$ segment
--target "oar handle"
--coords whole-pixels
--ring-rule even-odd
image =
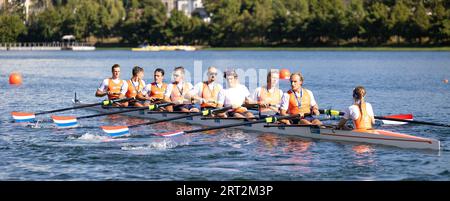
[[[337,110],[327,109],[319,109],[319,111],[321,114],[325,114],[333,116],[342,116],[346,113]]]
[[[404,122],[418,124],[428,125],[437,126],[446,127],[450,127],[450,125],[440,123],[428,122],[422,121],[410,120],[406,120],[394,118],[391,118],[379,116],[375,116],[374,118],[376,119],[383,120],[396,121],[400,122]]]
[[[254,124],[263,123],[273,123],[279,121],[279,120],[288,119],[300,118],[300,115],[292,115],[290,116],[274,116],[266,117],[266,118],[254,121],[252,121],[237,123],[229,124],[221,126],[217,126],[206,128],[184,131],[184,133],[194,133],[206,131],[213,130],[228,128],[240,126],[250,125]]]
[[[192,114],[187,113],[187,115],[182,115],[174,117],[163,119],[156,120],[144,123],[127,126],[130,128],[136,127],[144,125],[149,125],[163,122],[175,120],[180,119],[197,116],[203,115],[206,116],[213,113],[223,111],[228,110],[232,108],[231,106],[227,106],[229,107],[217,108],[218,109],[205,110],[201,112],[192,113]]]
[[[95,117],[102,116],[117,114],[125,113],[130,112],[144,110],[148,109],[149,110],[154,110],[158,108],[174,104],[172,103],[164,103],[160,104],[157,104],[151,105],[147,107],[135,108],[127,110],[117,111],[116,112],[104,113],[91,115],[78,117],[77,119],[82,119]]]
[[[123,98],[125,99],[108,100],[102,101],[104,102],[89,104],[76,106],[68,108],[64,108],[60,109],[47,111],[36,113],[34,114],[37,115],[46,114],[58,112],[70,110],[83,108],[96,106],[99,105],[109,105],[118,102],[120,102],[132,100],[135,98]]]

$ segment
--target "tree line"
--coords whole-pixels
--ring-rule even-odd
[[[203,3],[210,18],[208,23],[195,13],[190,17],[175,9],[167,16],[167,9],[160,0],[36,0],[28,17],[24,15],[24,8],[18,4],[11,3],[0,10],[0,42],[44,42],[59,41],[63,35],[72,34],[81,40],[118,38],[120,43],[132,46],[145,42],[152,44],[180,44],[222,46],[344,46],[416,45],[414,46],[429,45],[441,46],[450,44],[450,1],[446,0],[204,0]]]

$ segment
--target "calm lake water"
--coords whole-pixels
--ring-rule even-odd
[[[97,126],[128,124],[144,121],[121,116],[114,116],[80,120],[81,128],[66,130],[56,129],[51,123],[44,123],[34,126],[12,123],[10,111],[40,111],[70,107],[74,92],[85,102],[97,102],[102,99],[94,97],[95,90],[104,78],[110,76],[110,68],[115,62],[122,66],[122,79],[130,78],[132,65],[145,67],[145,82],[150,82],[155,67],[163,67],[169,74],[175,66],[185,66],[189,71],[194,72],[194,63],[199,64],[205,69],[212,64],[222,69],[233,67],[245,70],[252,69],[287,68],[293,71],[301,71],[305,77],[305,87],[312,90],[321,108],[343,109],[352,103],[351,92],[356,85],[364,85],[367,90],[367,101],[371,102],[377,115],[412,113],[415,119],[450,124],[450,84],[444,84],[442,79],[450,79],[450,52],[351,52],[329,51],[224,51],[168,52],[97,51],[93,52],[4,52],[0,53],[0,144],[0,180],[313,180],[450,180],[450,129],[446,128],[416,125],[390,126],[384,129],[440,140],[442,150],[438,152],[429,152],[375,145],[339,142],[308,140],[268,133],[252,133],[234,129],[220,130],[216,132],[193,134],[170,139],[162,139],[144,134],[159,131],[179,129],[189,130],[199,127],[173,123],[167,123],[133,129],[131,133],[143,135],[122,141],[104,142],[104,134]],[[17,70],[23,74],[24,82],[21,86],[9,86],[8,75]],[[95,113],[81,109],[59,113],[79,116]],[[287,89],[289,82],[280,81],[281,89]],[[258,85],[250,79],[242,82],[254,86]],[[201,79],[193,74],[191,80]],[[38,116],[40,120],[50,116]]]

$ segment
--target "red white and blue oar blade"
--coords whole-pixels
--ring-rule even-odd
[[[129,135],[129,130],[128,126],[101,126],[101,129],[109,135],[107,136],[114,137],[119,137],[127,135]]]
[[[11,112],[11,114],[15,122],[31,122],[35,121],[35,115],[34,113],[20,112]]]
[[[170,131],[172,132],[158,133],[154,133],[154,135],[158,136],[167,137],[171,137],[185,134],[185,132],[183,131]]]
[[[52,118],[54,122],[57,126],[59,128],[69,128],[76,127],[78,125],[77,122],[77,118],[74,116],[52,116]]]
[[[397,114],[393,115],[383,116],[383,117],[396,119],[403,120],[413,120],[413,115],[411,114]],[[400,125],[407,124],[407,122],[392,121],[388,120],[382,120],[383,124],[392,125]]]

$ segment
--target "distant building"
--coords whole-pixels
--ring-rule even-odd
[[[203,8],[203,4],[202,0],[161,0],[164,5],[166,6],[168,14],[166,15],[170,16],[170,12],[174,9],[184,12],[185,15],[190,17],[194,15],[196,15],[203,19],[205,22],[209,22],[209,17],[204,7]]]

